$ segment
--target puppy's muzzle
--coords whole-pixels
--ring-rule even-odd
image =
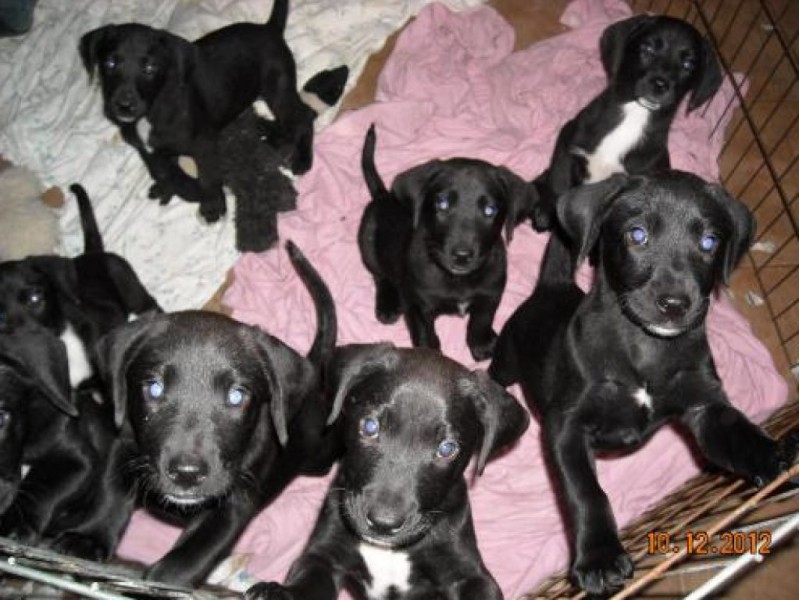
[[[206,480],[210,470],[207,462],[196,456],[187,455],[183,455],[171,459],[168,463],[166,471],[167,476],[177,487],[185,489],[190,489],[198,486]]]
[[[678,320],[684,318],[691,306],[691,300],[687,295],[681,294],[669,295],[671,294],[661,294],[656,299],[656,305],[660,313],[670,320]]]
[[[471,246],[463,245],[445,249],[438,253],[438,258],[437,262],[447,271],[454,275],[463,275],[468,274],[478,269],[483,263],[484,257]]]
[[[671,105],[673,101],[673,86],[669,79],[661,75],[654,75],[647,79],[644,89],[637,100],[640,105],[649,110],[654,111],[659,109],[663,106]]]
[[[114,116],[117,120],[123,123],[131,123],[139,119],[142,115],[142,105],[136,94],[129,90],[122,90],[114,95],[111,105]]]

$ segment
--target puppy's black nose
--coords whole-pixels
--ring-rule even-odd
[[[207,478],[209,471],[208,464],[199,457],[186,455],[182,455],[174,458],[169,461],[167,468],[167,475],[171,481],[178,486],[187,488],[196,486]]]
[[[456,263],[461,265],[469,263],[475,256],[475,252],[470,248],[458,247],[460,248],[454,248],[451,252],[452,257]]]
[[[384,506],[378,506],[369,509],[366,515],[366,519],[369,527],[377,533],[384,534],[388,534],[395,533],[400,530],[406,519],[406,516],[390,509]]]
[[[679,318],[684,316],[690,307],[691,302],[688,296],[680,294],[674,295],[663,294],[656,299],[657,306],[660,312],[669,318]]]
[[[665,78],[661,77],[654,77],[651,81],[652,90],[656,94],[660,95],[665,93],[669,88],[669,83]]]

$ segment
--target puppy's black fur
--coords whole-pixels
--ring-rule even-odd
[[[562,128],[557,139],[549,168],[534,181],[540,197],[533,214],[534,226],[541,231],[551,229],[554,224],[556,198],[567,190],[583,183],[597,182],[616,172],[624,172],[633,175],[656,173],[670,168],[667,140],[670,125],[681,101],[688,94],[687,110],[695,110],[711,98],[721,86],[722,76],[711,43],[687,22],[672,17],[640,15],[613,24],[604,31],[600,41],[601,59],[608,78],[608,86]]]
[[[258,583],[245,596],[251,600],[335,600],[341,587],[348,587],[360,598],[376,600],[438,598],[492,600],[503,598],[498,586],[485,567],[477,548],[463,473],[473,455],[478,455],[476,470],[480,474],[490,454],[518,439],[527,428],[529,417],[516,400],[481,372],[470,372],[461,365],[429,349],[401,349],[386,344],[346,346],[338,350],[332,365],[330,382],[334,400],[332,419],[342,412],[338,426],[343,435],[345,452],[305,552],[292,567],[285,585]]]
[[[397,175],[390,192],[385,187],[374,165],[375,138],[374,127],[368,131],[363,151],[362,166],[372,200],[365,210],[359,230],[359,246],[363,262],[374,278],[376,287],[376,318],[383,323],[394,323],[401,314],[405,317],[414,345],[439,349],[440,344],[434,328],[434,320],[441,314],[469,314],[467,343],[474,358],[480,360],[491,357],[496,337],[492,325],[506,282],[506,253],[503,241],[503,230],[509,243],[518,220],[532,208],[534,189],[511,171],[479,160],[463,158],[430,161]]]
[[[7,333],[28,325],[44,327],[62,340],[67,349],[71,386],[76,387],[92,379],[93,373],[88,353],[100,337],[135,316],[162,310],[143,286],[129,263],[118,255],[104,251],[102,241],[88,196],[82,186],[74,185],[70,188],[77,199],[84,233],[84,253],[74,258],[45,255],[0,263],[0,333]]]
[[[572,575],[578,584],[592,594],[603,595],[613,592],[632,571],[632,563],[620,544],[611,508],[593,470],[593,451],[635,448],[667,420],[679,423],[689,432],[708,461],[761,484],[775,477],[786,465],[784,449],[730,404],[717,375],[707,341],[704,320],[715,285],[726,280],[749,246],[756,225],[747,208],[718,187],[687,173],[672,171],[650,178],[615,175],[605,181],[576,188],[559,198],[558,217],[573,243],[578,264],[591,252],[596,252],[597,264],[594,285],[586,296],[574,284],[570,273],[544,273],[532,296],[514,313],[501,332],[490,374],[504,386],[519,382],[532,409],[539,413],[546,443],[572,529],[574,549]]]
[[[149,195],[166,204],[174,194],[190,202],[200,202],[200,213],[209,222],[217,220],[226,211],[219,160],[218,138],[222,129],[259,98],[266,102],[277,119],[277,127],[272,130],[275,147],[292,146],[291,170],[299,175],[311,167],[314,111],[301,100],[298,93],[294,58],[283,37],[289,0],[276,0],[269,21],[264,24],[238,23],[213,31],[192,43],[168,32],[139,24],[107,25],[86,33],[80,40],[80,55],[89,74],[99,69],[106,117],[119,127],[123,138],[139,152],[154,182]],[[199,179],[195,180],[180,169],[176,161],[179,155],[192,156],[197,164]]]
[[[0,534],[28,544],[39,543],[45,537],[53,537],[66,527],[71,527],[88,506],[90,498],[98,483],[105,454],[115,434],[111,410],[107,405],[97,404],[90,394],[71,394],[66,352],[63,344],[46,329],[30,324],[11,332],[0,335],[0,516]]]
[[[287,247],[293,264],[310,291],[317,307],[318,331],[307,359],[280,341],[258,329],[216,313],[191,311],[159,315],[133,322],[112,332],[99,343],[96,357],[111,389],[120,433],[114,445],[97,499],[93,521],[61,536],[57,546],[75,554],[73,534],[97,540],[93,552],[111,555],[137,501],[135,489],[148,509],[186,526],[182,536],[169,552],[145,572],[147,579],[197,586],[230,551],[248,522],[299,473],[325,473],[337,456],[337,438],[325,431],[327,413],[319,387],[319,367],[332,352],[337,334],[334,304],[324,283],[302,254],[291,243]]]

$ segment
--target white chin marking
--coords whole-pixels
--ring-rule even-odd
[[[681,334],[683,330],[678,328],[674,328],[664,327],[656,325],[649,324],[644,327],[648,332],[661,337],[669,337],[667,338],[675,337]]]
[[[660,109],[660,105],[649,100],[645,98],[639,98],[637,101],[638,104],[648,110],[653,111]]]
[[[168,494],[163,497],[171,503],[180,506],[188,506],[197,505],[201,503],[205,500],[204,498],[190,497],[180,497]]]

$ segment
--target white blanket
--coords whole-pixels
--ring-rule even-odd
[[[237,255],[234,245],[233,204],[229,199],[229,215],[211,227],[199,220],[197,206],[175,199],[165,208],[146,197],[151,181],[137,153],[120,138],[116,128],[102,116],[100,86],[90,82],[76,50],[81,34],[106,23],[135,21],[170,30],[191,39],[235,21],[264,22],[271,12],[272,0],[38,0],[32,30],[25,36],[0,40],[0,154],[16,164],[30,168],[47,184],[65,187],[72,182],[81,182],[90,194],[107,248],[126,257],[153,294],[167,311],[199,307],[216,291]],[[349,86],[356,80],[370,54],[380,48],[387,37],[431,0],[291,0],[286,36],[297,62],[300,85],[320,70],[347,64],[351,71]],[[75,255],[82,251],[82,236],[75,203],[69,197],[61,214],[62,254]],[[446,4],[457,10],[480,4],[482,0],[446,0]],[[320,119],[319,126],[332,119],[333,110]]]

